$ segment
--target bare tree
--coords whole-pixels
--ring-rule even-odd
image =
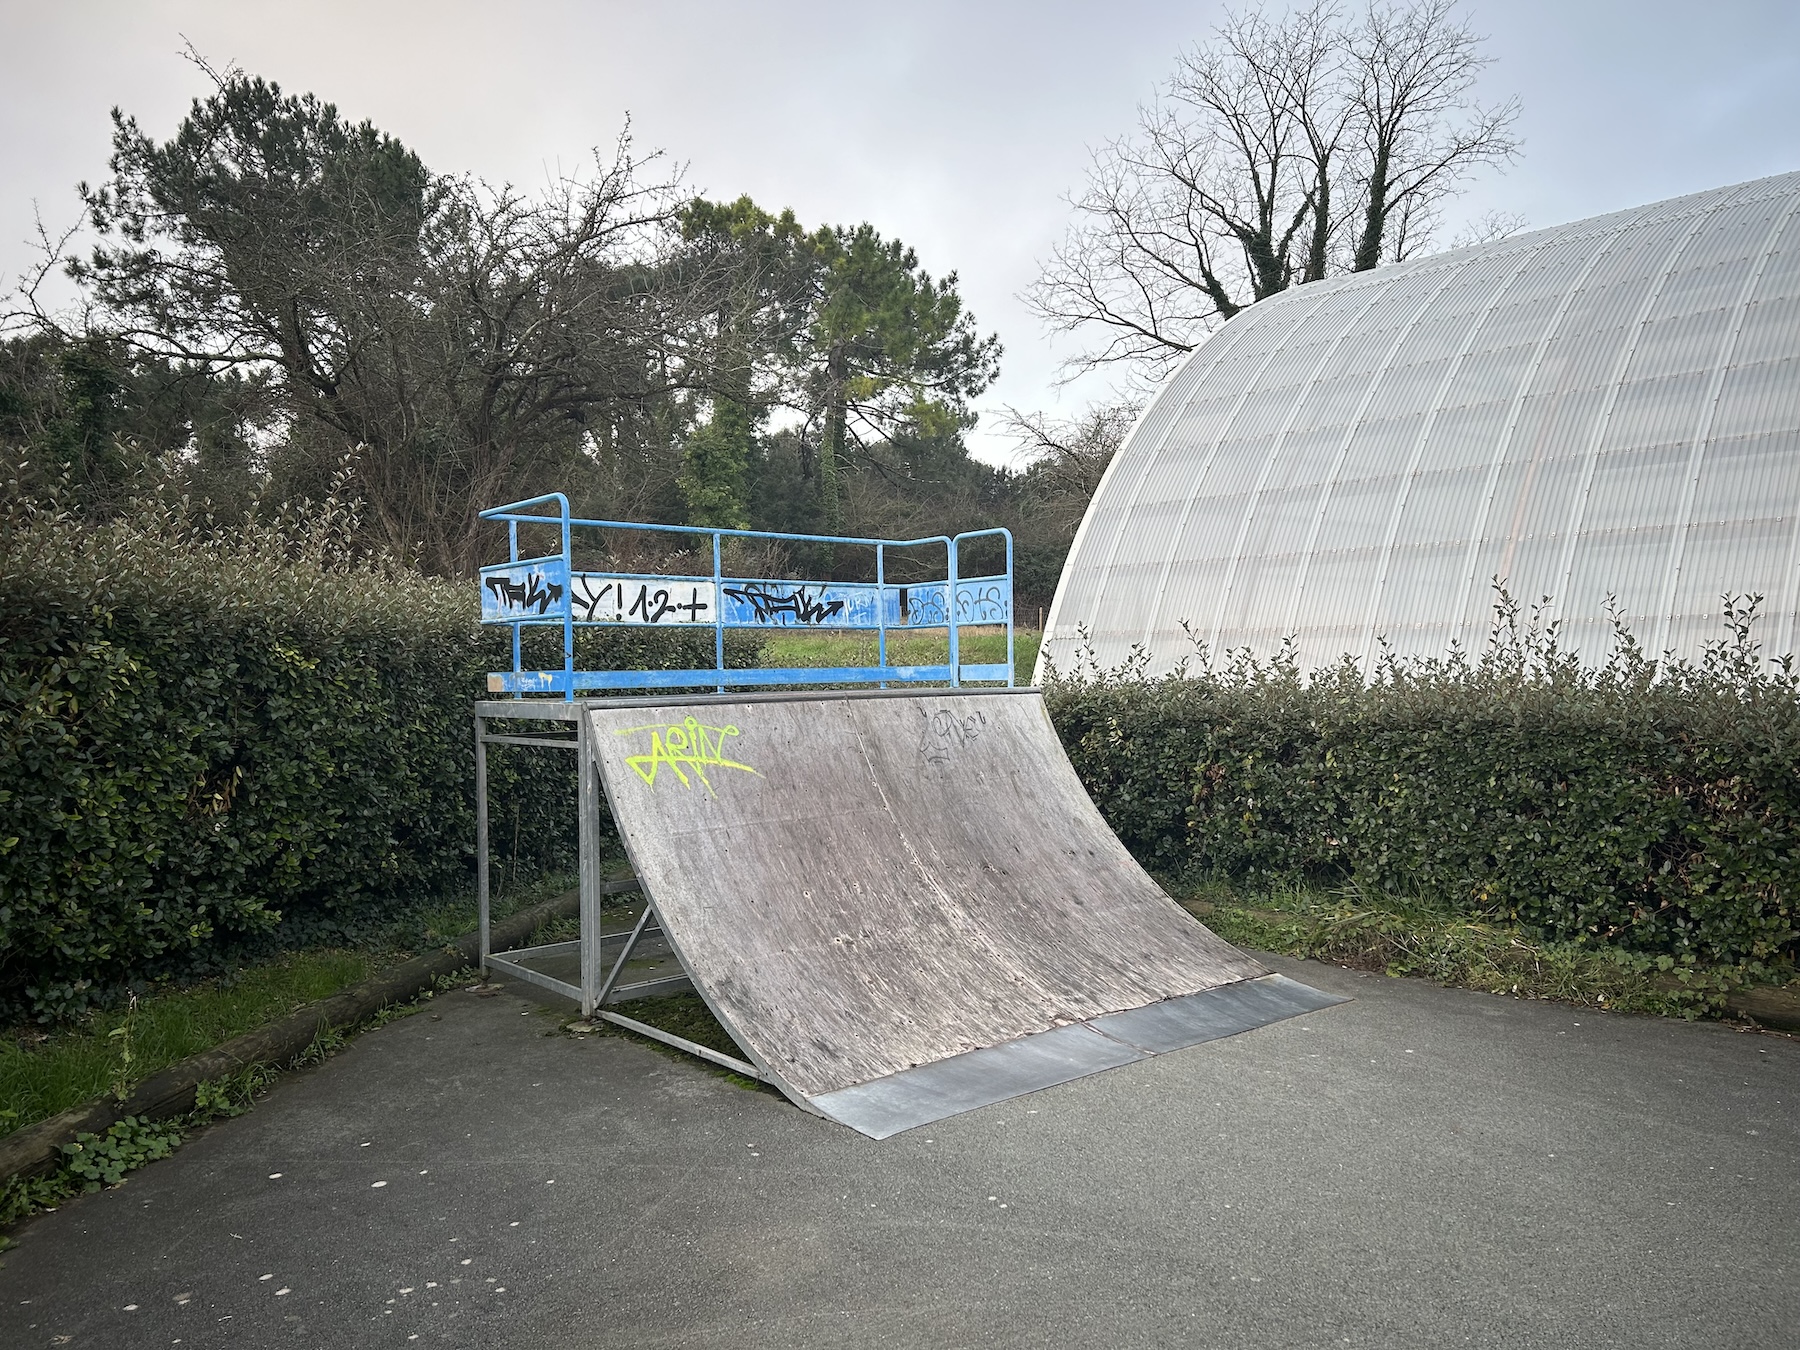
[[[1516,101],[1489,108],[1472,98],[1483,65],[1479,38],[1455,13],[1455,0],[1422,0],[1408,7],[1370,7],[1350,22],[1335,0],[1316,1],[1275,20],[1256,12],[1231,14],[1209,42],[1183,54],[1154,102],[1141,109],[1135,133],[1108,142],[1094,155],[1086,188],[1070,200],[1076,217],[1025,299],[1053,331],[1095,335],[1098,341],[1066,363],[1070,375],[1120,363],[1152,378],[1164,372],[1214,327],[1250,304],[1298,284],[1419,254],[1430,246],[1443,203],[1477,167],[1507,163],[1516,153]]]
[[[1040,412],[1024,412],[1008,406],[1000,428],[1014,440],[1028,475],[1035,477],[1051,494],[1080,502],[1077,516],[1096,490],[1103,475],[1141,411],[1143,405],[1131,399],[1092,405],[1075,419],[1059,420]]]
[[[1408,8],[1371,7],[1344,47],[1348,117],[1359,137],[1362,219],[1350,269],[1361,271],[1424,251],[1431,239],[1443,201],[1475,167],[1511,160],[1518,146],[1510,130],[1518,114],[1517,100],[1485,108],[1469,97],[1481,70],[1490,62],[1479,53],[1481,39],[1455,14],[1457,0],[1425,0]]]

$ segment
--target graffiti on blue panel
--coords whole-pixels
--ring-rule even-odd
[[[730,579],[722,587],[725,621],[728,626],[748,627],[797,626],[845,628],[872,628],[878,626],[877,589],[870,585],[769,580]]]
[[[895,607],[889,612],[897,618],[897,626],[923,627],[946,626],[948,622],[944,599],[945,587],[942,583],[908,587],[899,587],[894,590]]]
[[[842,598],[833,598],[828,587],[784,583],[741,582],[724,585],[724,596],[739,602],[740,614],[733,614],[733,622],[753,622],[757,624],[776,624],[821,625],[844,614],[847,602]],[[748,615],[740,613],[747,608]]]
[[[946,583],[928,583],[924,585],[893,587],[887,591],[887,623],[897,627],[947,627],[950,621],[945,600],[947,589]],[[1006,581],[984,581],[958,584],[955,617],[958,624],[1000,624],[1008,621],[1010,606],[1010,589]]]
[[[1009,588],[1002,582],[980,582],[969,584],[959,584],[957,592],[957,620],[959,624],[1000,624],[1007,622],[1009,606]]]
[[[576,573],[571,582],[571,604],[575,621],[587,623],[616,623],[646,625],[679,624],[709,624],[715,622],[713,585],[665,578],[621,576],[591,573]]]
[[[498,622],[530,617],[542,617],[552,612],[560,613],[566,588],[566,574],[559,559],[548,562],[482,569],[483,621]]]

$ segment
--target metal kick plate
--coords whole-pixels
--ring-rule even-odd
[[[1102,1071],[1249,1030],[1349,1000],[1277,975],[1268,975],[1029,1035],[809,1098],[810,1104],[829,1118],[877,1139]]]
[[[1271,975],[1096,1018],[1089,1023],[1095,1030],[1152,1054],[1161,1054],[1246,1031],[1310,1011],[1348,1001],[1340,996],[1330,995],[1280,975]]]
[[[1077,1023],[980,1049],[808,1099],[822,1114],[878,1140],[923,1124],[1149,1057],[1146,1053]]]

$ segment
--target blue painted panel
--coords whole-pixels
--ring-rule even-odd
[[[743,579],[726,579],[722,585],[726,626],[750,628],[796,627],[819,628],[877,628],[878,589],[871,585]]]
[[[568,591],[569,571],[567,562],[559,556],[481,568],[482,623],[500,623],[562,615]]]
[[[918,628],[947,627],[950,620],[945,610],[947,583],[938,582],[906,587],[888,587],[888,626]],[[960,625],[996,625],[1008,622],[1011,614],[1011,578],[1000,577],[958,582],[956,622]]]
[[[663,626],[715,626],[717,619],[717,591],[711,578],[577,572],[571,582],[572,615],[576,622]]]
[[[994,577],[957,582],[957,624],[999,625],[1010,622],[1012,611],[1011,577]]]
[[[710,578],[570,571],[562,558],[548,558],[481,569],[483,623],[540,622],[561,617],[566,602],[574,622],[664,626],[714,626],[722,593],[726,628],[835,628],[850,629],[947,627],[943,581],[910,586],[727,579],[717,589]],[[1011,582],[1005,577],[958,582],[956,619],[959,624],[1002,624],[1010,620]]]
[[[608,690],[715,687],[722,683],[734,687],[777,685],[949,682],[951,669],[946,665],[928,666],[744,669],[720,671],[715,669],[615,671],[577,671],[574,678],[576,690]],[[488,678],[489,693],[566,694],[570,685],[564,671],[492,672]],[[963,666],[963,678],[1005,680],[1005,666]]]

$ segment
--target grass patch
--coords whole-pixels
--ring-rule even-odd
[[[1250,892],[1216,881],[1173,889],[1184,905],[1221,936],[1240,946],[1396,976],[1421,976],[1443,985],[1523,998],[1555,1000],[1613,1011],[1692,1018],[1722,1014],[1727,995],[1746,984],[1743,975],[1731,969],[1709,969],[1609,947],[1544,939],[1522,927],[1437,908],[1428,903],[1346,887],[1328,888],[1286,883]]]
[[[769,667],[795,667],[868,666],[878,664],[876,632],[785,629],[771,631],[765,636],[761,660]],[[941,630],[922,632],[889,630],[887,648],[890,665],[921,665],[944,664],[948,661],[948,633]],[[964,664],[1005,662],[1006,631],[987,627],[960,631],[959,648]],[[1038,631],[1014,630],[1014,669],[1017,682],[1029,683],[1042,635]]]
[[[256,1064],[226,1078],[198,1084],[194,1109],[182,1116],[157,1121],[127,1115],[102,1133],[78,1133],[73,1142],[62,1146],[60,1163],[46,1174],[33,1177],[13,1177],[0,1184],[0,1231],[43,1209],[52,1209],[74,1196],[124,1184],[129,1173],[171,1154],[191,1133],[218,1120],[244,1114],[286,1068],[299,1068],[322,1062],[344,1047],[355,1034],[418,1011],[439,993],[466,981],[467,974],[439,978],[433,987],[406,1004],[387,1006],[355,1027],[322,1027],[310,1045],[286,1065]],[[0,1232],[0,1253],[12,1246],[11,1238]]]
[[[0,1045],[0,1136],[108,1093],[123,1097],[136,1082],[180,1061],[268,1023],[366,978],[373,968],[370,956],[360,952],[330,950],[296,953],[186,989],[169,990],[134,999],[128,1007],[94,1015],[75,1028],[47,1035],[27,1032]]]
[[[438,897],[393,913],[356,949],[335,946],[280,953],[195,983],[154,987],[134,995],[125,1006],[93,1013],[63,1030],[15,1029],[0,1040],[0,1137],[108,1093],[123,1098],[136,1083],[182,1060],[284,1017],[309,1003],[329,997],[415,954],[447,943],[476,928],[476,901],[471,894]],[[519,888],[492,903],[495,920],[568,889],[572,879],[558,875]]]

